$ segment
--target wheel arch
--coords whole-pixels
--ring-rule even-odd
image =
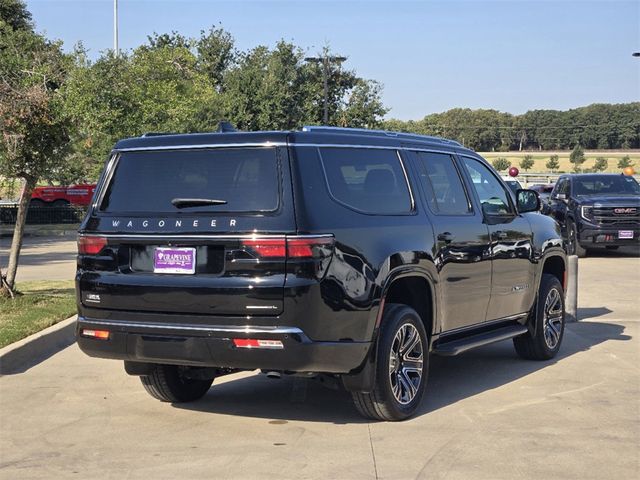
[[[374,337],[378,334],[385,304],[394,303],[398,303],[406,305],[414,309],[420,317],[427,333],[431,339],[437,328],[436,317],[437,309],[435,283],[428,273],[418,269],[400,269],[393,272],[388,278],[383,288],[381,298],[381,307],[377,316]]]
[[[349,391],[364,392],[370,392],[375,382],[374,377],[377,365],[377,344],[385,305],[391,303],[399,303],[404,304],[416,310],[425,327],[429,340],[429,351],[433,340],[433,336],[437,327],[437,300],[435,282],[427,271],[413,267],[400,267],[391,271],[382,287],[378,311],[376,315],[376,321],[373,333],[372,346],[362,367],[357,371],[342,377],[343,386]],[[423,292],[422,297],[419,292]]]

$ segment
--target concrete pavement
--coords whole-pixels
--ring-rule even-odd
[[[37,280],[70,280],[74,278],[76,265],[75,261],[77,251],[75,234],[68,234],[63,236],[41,237],[25,237],[23,243],[17,275],[17,282]],[[4,272],[7,265],[11,242],[11,237],[0,237],[0,264]]]
[[[563,479],[636,479],[640,474],[640,322],[637,295],[640,290],[640,257],[605,252],[580,261],[580,322],[568,325],[560,356],[551,362],[529,362],[517,358],[509,341],[492,345],[452,358],[432,357],[428,394],[417,417],[402,423],[370,423],[358,416],[347,393],[327,389],[314,382],[298,379],[270,380],[251,371],[219,379],[203,400],[185,405],[160,404],[145,393],[137,378],[125,375],[121,362],[88,358],[73,345],[23,374],[0,377],[0,479],[97,478],[129,479],[192,478],[296,478]]]

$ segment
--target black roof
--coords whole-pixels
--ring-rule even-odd
[[[201,147],[209,145],[230,144],[306,143],[319,144],[352,145],[399,146],[434,146],[443,148],[470,151],[455,141],[436,137],[407,133],[378,130],[358,129],[318,126],[306,126],[301,130],[294,131],[228,132],[196,133],[190,134],[150,133],[137,137],[120,140],[116,143],[114,150],[170,148],[175,147]]]

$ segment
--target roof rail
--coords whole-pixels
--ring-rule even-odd
[[[359,134],[375,136],[382,136],[395,137],[410,140],[427,140],[455,145],[458,146],[463,146],[459,142],[447,139],[441,137],[391,131],[371,129],[322,126],[303,126],[302,131],[305,132],[321,132],[340,134]]]
[[[146,132],[142,134],[141,137],[154,137],[159,136],[174,135],[174,133],[170,132]]]

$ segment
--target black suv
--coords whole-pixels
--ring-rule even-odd
[[[332,381],[351,391],[359,412],[374,419],[401,420],[415,412],[426,388],[429,354],[452,355],[499,340],[513,339],[518,354],[529,359],[550,359],[558,352],[564,332],[565,253],[556,222],[536,211],[540,203],[536,193],[521,189],[514,197],[493,169],[477,154],[452,141],[409,134],[306,126],[302,131],[143,136],[118,142],[103,172],[93,203],[79,231],[78,268],[76,278],[78,308],[77,337],[80,348],[91,356],[124,360],[126,372],[139,376],[148,393],[165,402],[193,401],[206,393],[215,377],[242,370],[259,369],[274,376],[292,374]]]
[[[640,244],[640,187],[633,177],[620,174],[572,174],[560,176],[551,194],[546,212],[557,220],[561,226],[566,242],[568,253],[584,257],[588,249],[594,247],[605,247],[616,250],[619,246],[636,246]]]

